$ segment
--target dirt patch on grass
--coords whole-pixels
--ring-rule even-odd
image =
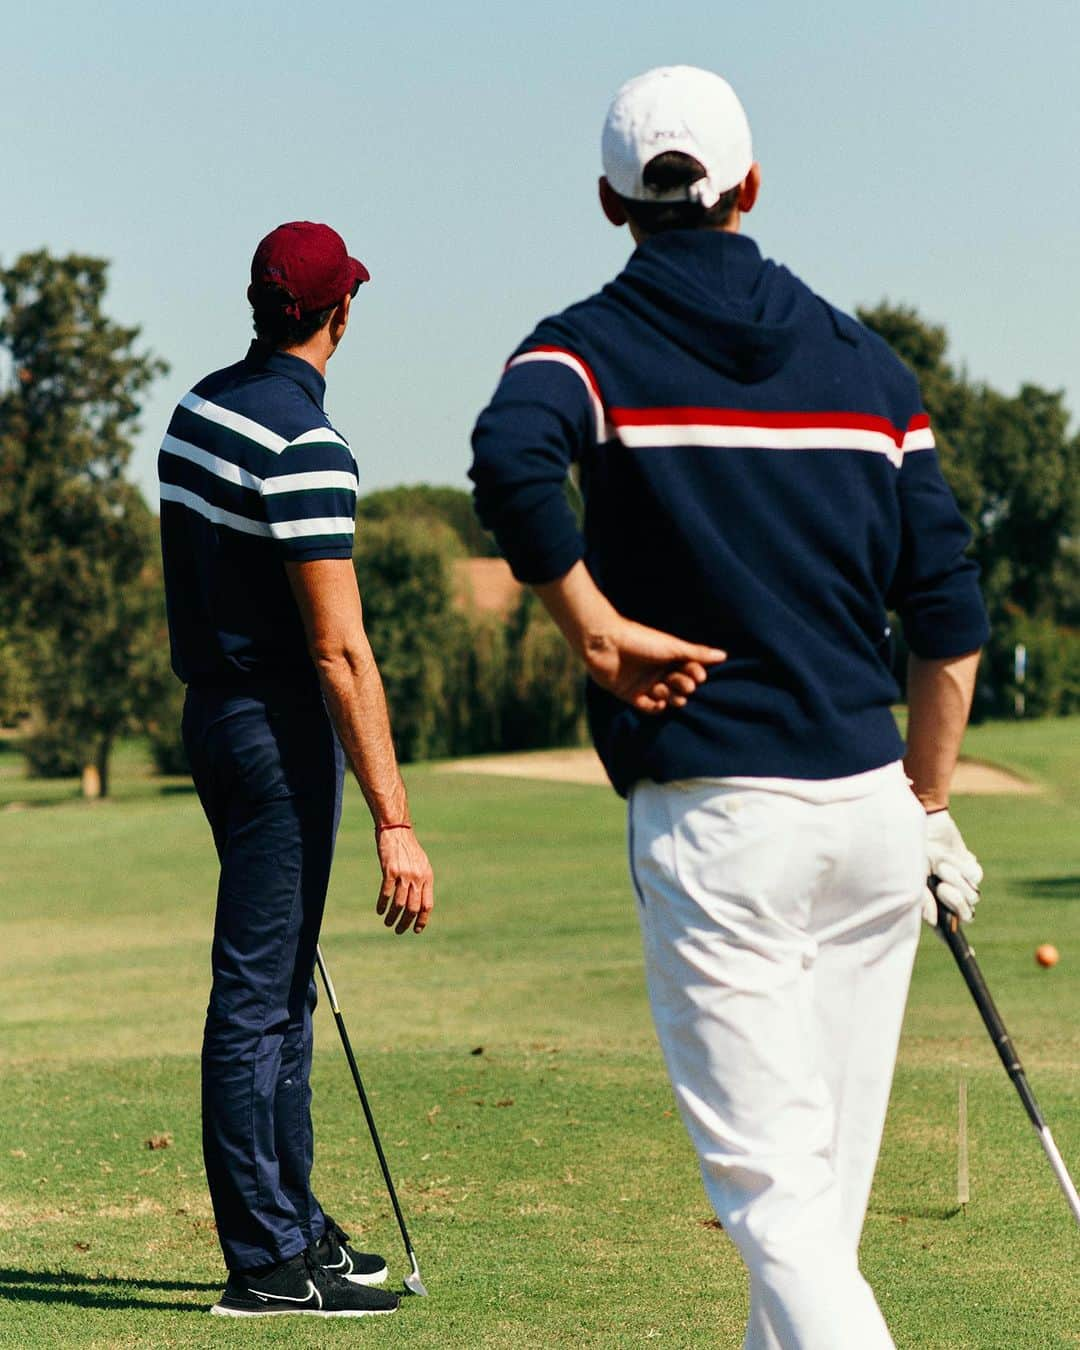
[[[489,775],[591,785],[607,785],[608,781],[598,757],[593,749],[571,749],[486,756],[476,756],[444,763],[438,767],[444,772]]]
[[[488,756],[477,756],[448,762],[439,766],[443,772],[489,775],[589,785],[606,786],[608,781],[598,757],[593,749],[569,749]],[[954,776],[951,790],[958,795],[1033,795],[1043,792],[1042,786],[1027,781],[1000,767],[977,760],[961,759]]]
[[[24,1203],[0,1201],[0,1232],[24,1229],[28,1224],[57,1222],[71,1219],[71,1212],[56,1208],[38,1208],[30,1203]]]
[[[973,759],[961,759],[954,775],[951,790],[958,795],[1039,795],[1045,791],[1042,785],[1025,779],[999,766]]]
[[[100,1206],[94,1210],[94,1217],[108,1219],[127,1219],[152,1215],[156,1216],[166,1213],[165,1208],[160,1202],[144,1197],[122,1205],[110,1205]]]

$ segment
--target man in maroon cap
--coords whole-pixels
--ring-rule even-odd
[[[397,767],[381,680],[364,630],[352,552],[358,473],[352,453],[323,410],[326,366],[346,331],[353,297],[370,274],[327,225],[293,221],[272,231],[255,250],[249,292],[256,337],[243,361],[203,379],[180,399],[159,455],[162,540],[173,668],[187,687],[182,731],[197,789],[211,827],[221,866],[212,957],[212,981],[202,1055],[204,1156],[217,1227],[230,1279],[213,1313],[241,1317],[295,1313],[354,1317],[394,1311],[398,1297],[372,1287],[388,1274],[383,1259],[356,1252],[310,1191],[313,1150],[310,1102],[314,960],[341,806],[345,760],[352,767],[373,817],[381,881],[376,910],[398,934],[425,929],[433,903],[431,866],[412,829],[407,794]]]

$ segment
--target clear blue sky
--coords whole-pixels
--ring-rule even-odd
[[[357,451],[364,489],[411,481],[464,483],[470,426],[509,352],[540,317],[595,289],[622,265],[629,238],[605,224],[594,202],[600,127],[609,98],[623,79],[653,65],[685,61],[714,68],[730,78],[748,110],[766,186],[747,228],[760,245],[845,309],[886,298],[911,304],[950,330],[953,359],[1006,391],[1027,380],[1066,390],[1070,408],[1080,413],[1080,99],[1077,93],[1080,9],[1074,0],[944,0],[717,3],[650,4],[548,0],[543,4],[228,3],[101,0],[93,5],[38,0],[5,13],[0,111],[4,164],[0,260],[43,246],[111,258],[110,313],[143,326],[144,342],[173,367],[148,401],[133,472],[153,498],[155,449],[173,401],[199,376],[240,356],[247,345],[246,272],[255,242],[282,219],[327,219],[372,270],[345,344],[330,366],[328,411]]]

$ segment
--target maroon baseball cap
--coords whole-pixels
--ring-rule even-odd
[[[252,260],[248,299],[254,303],[254,293],[269,287],[285,292],[289,301],[284,307],[285,312],[297,319],[304,312],[315,312],[329,308],[371,276],[362,262],[349,256],[345,243],[339,234],[328,225],[304,221],[281,224],[260,242]]]

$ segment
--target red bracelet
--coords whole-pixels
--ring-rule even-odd
[[[411,822],[401,822],[399,823],[394,823],[376,824],[375,831],[377,837],[386,831],[400,829],[412,829]]]

